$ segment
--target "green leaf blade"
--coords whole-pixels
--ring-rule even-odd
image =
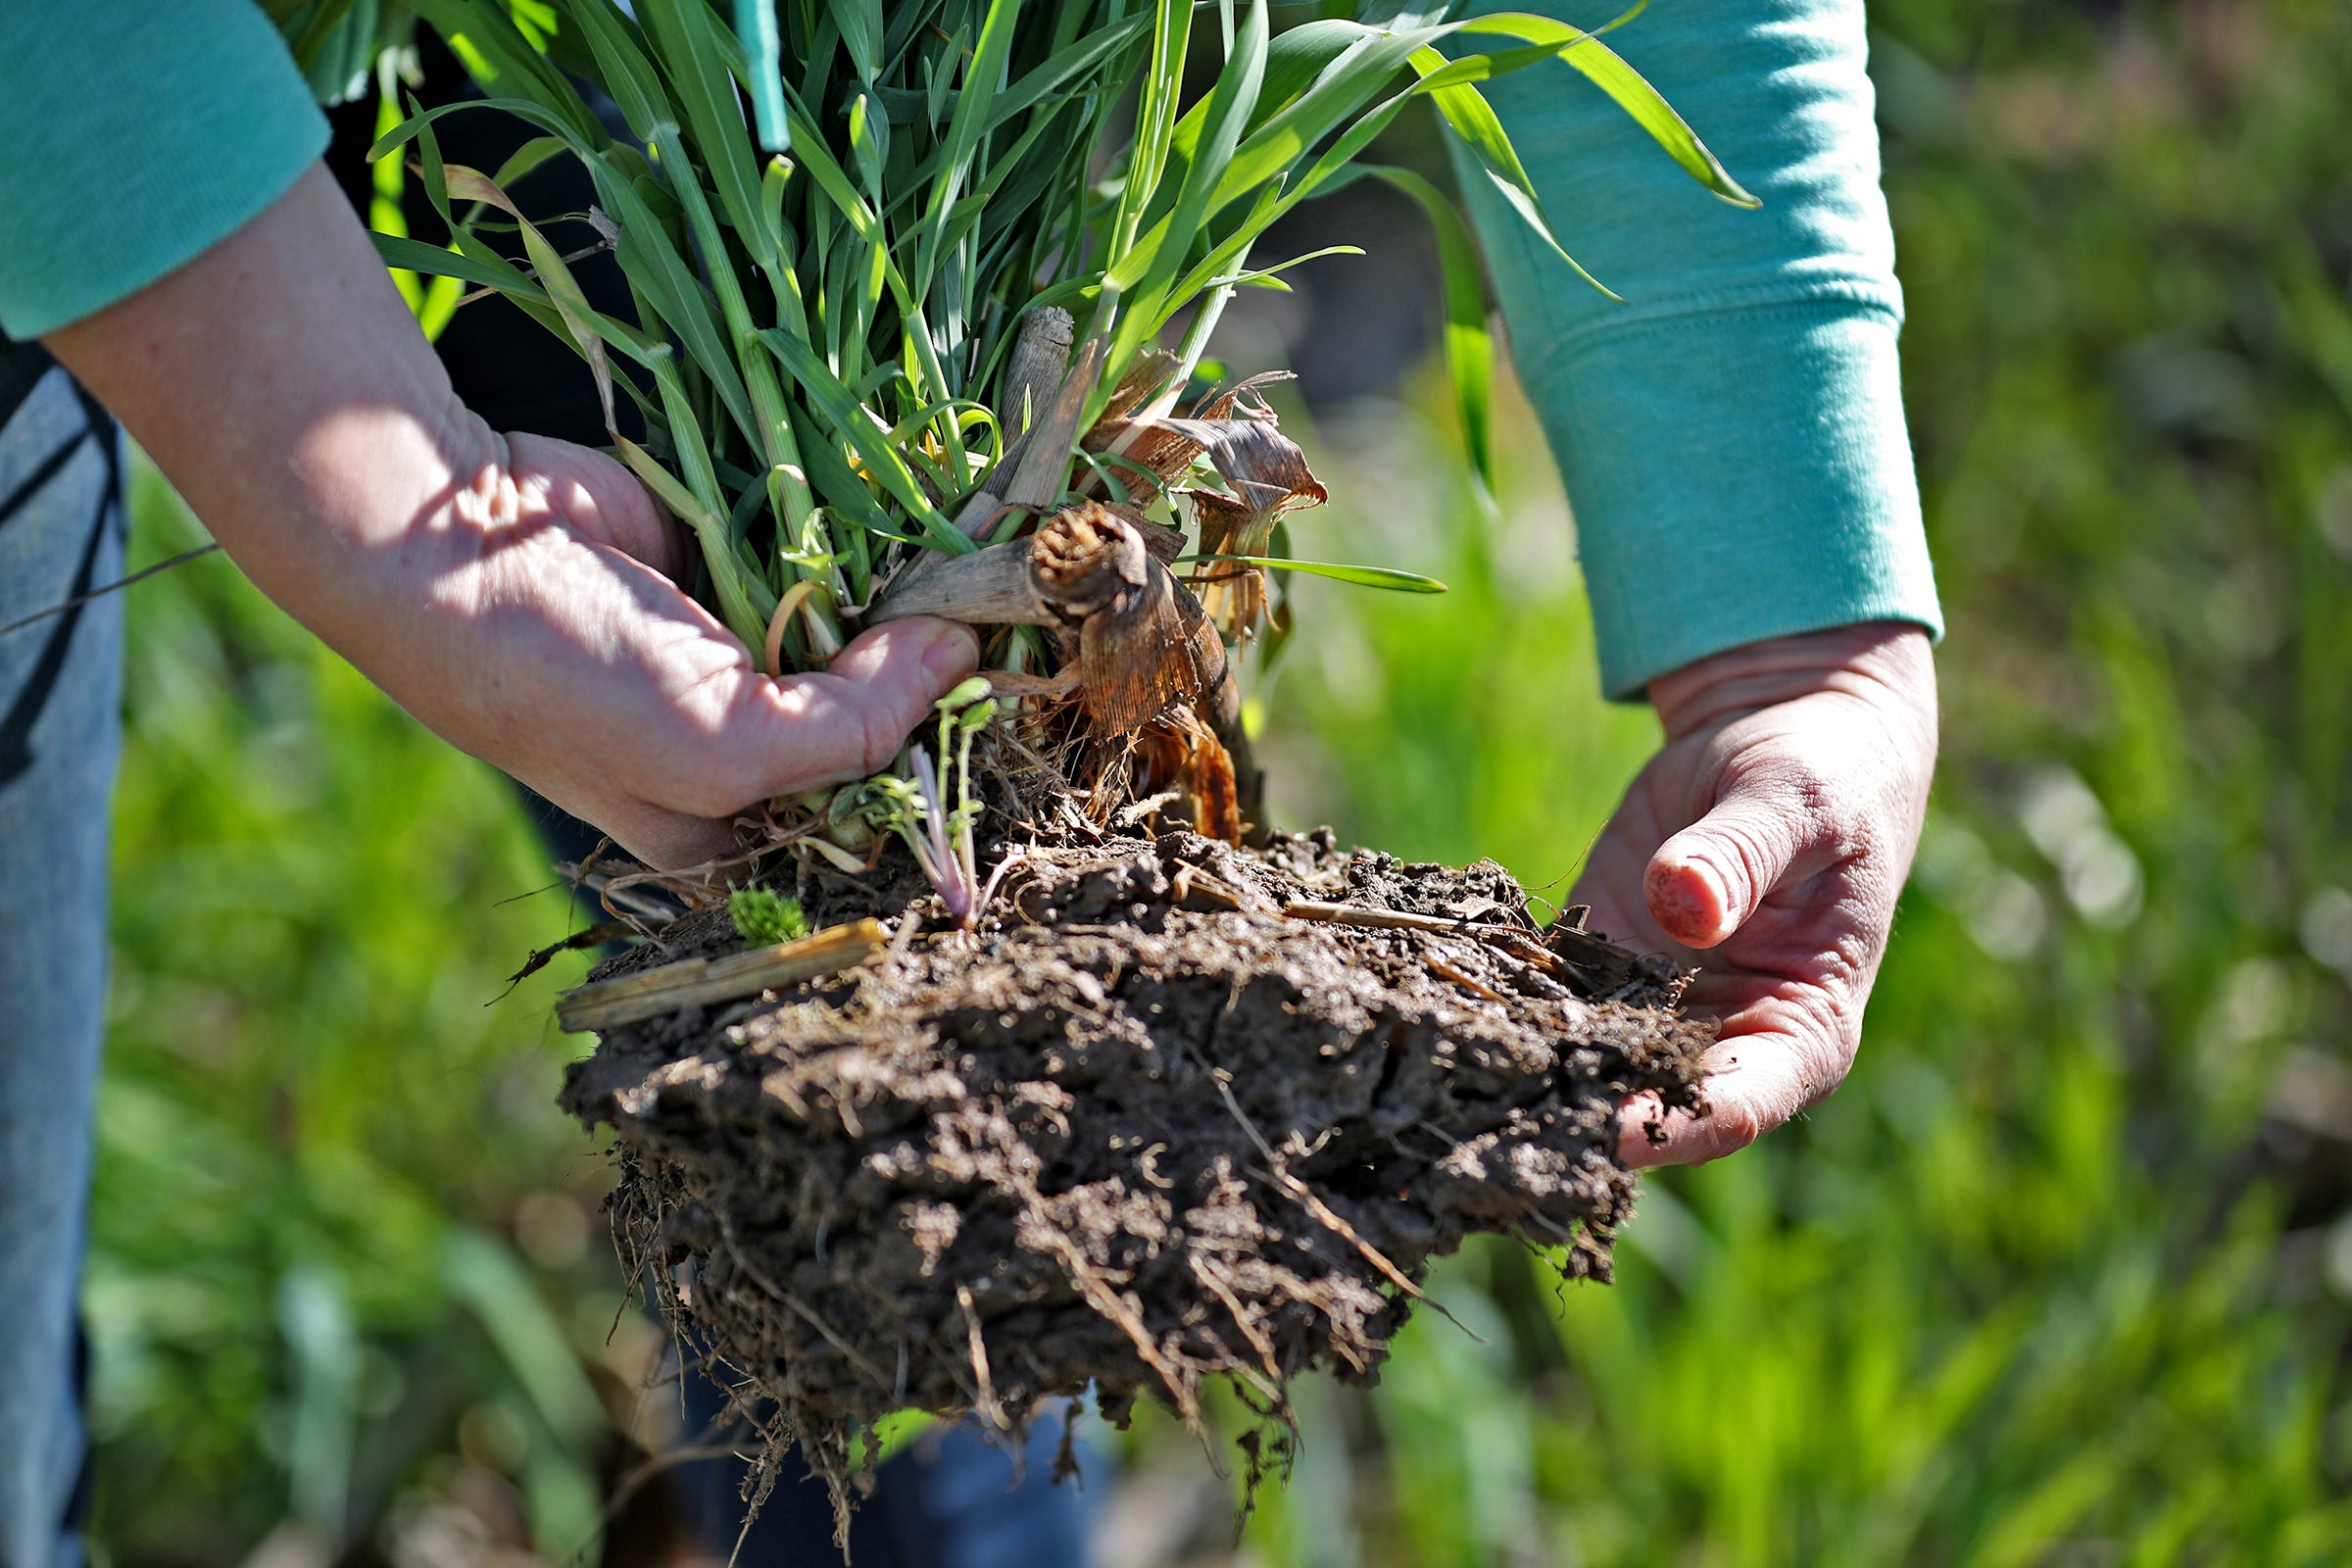
[[[1467,20],[1457,25],[1464,31],[1499,33],[1553,47],[1556,56],[1602,89],[1690,175],[1722,200],[1743,208],[1758,208],[1762,203],[1736,180],[1692,129],[1644,77],[1592,32],[1585,31],[1544,16],[1522,13],[1494,13]]]
[[[1289,558],[1233,555],[1199,555],[1182,558],[1179,564],[1190,562],[1222,563],[1252,565],[1265,569],[1298,571],[1378,590],[1429,595],[1449,592],[1446,584],[1432,577],[1396,568],[1307,561]]]
[[[1445,350],[1468,454],[1478,478],[1491,495],[1495,485],[1491,433],[1494,354],[1483,270],[1475,240],[1451,202],[1430,181],[1409,170],[1374,167],[1365,171],[1417,202],[1430,220],[1438,242],[1446,309]]]

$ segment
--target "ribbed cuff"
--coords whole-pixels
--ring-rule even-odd
[[[281,41],[252,0],[179,0],[157,6],[138,0],[88,0],[84,5],[0,5],[0,206],[8,235],[0,254],[0,330],[22,341],[83,318],[158,280],[236,231],[281,196],[324,150],[328,127]]]
[[[1594,618],[1604,691],[1615,700],[1638,700],[1654,676],[1747,642],[1879,619],[1914,621],[1940,636],[1941,621],[1901,407],[1893,315],[1834,296],[1665,315],[1577,336],[1520,367],[1566,480]]]

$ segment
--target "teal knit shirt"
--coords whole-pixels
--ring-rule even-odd
[[[1886,618],[1941,630],[1901,402],[1896,340],[1903,312],[1879,167],[1862,0],[1664,0],[1607,38],[1679,111],[1763,208],[1734,209],[1695,184],[1602,93],[1567,70],[1527,69],[1491,84],[1490,94],[1570,253],[1628,302],[1618,306],[1575,277],[1473,171],[1464,174],[1523,380],[1564,473],[1594,617],[1605,691],[1636,697],[1652,677],[1699,658],[1759,639]]]
[[[327,124],[274,28],[251,0],[76,0],[75,4],[8,0],[0,5],[0,330],[19,340],[39,336],[122,299],[194,259],[270,206],[324,152]]]
[[[1492,97],[1571,250],[1630,303],[1616,306],[1583,284],[1474,178],[1466,179],[1520,368],[1569,487],[1609,694],[1634,698],[1659,672],[1756,639],[1886,617],[1941,628],[1903,421],[1895,343],[1902,311],[1878,166],[1861,0],[1664,0],[1609,40],[1667,96],[1764,207],[1737,211],[1695,186],[1596,89],[1562,66],[1532,69],[1491,84]],[[235,231],[282,194],[324,149],[326,125],[276,34],[249,0],[84,0],[0,6],[0,328],[20,340],[64,326],[162,277]]]

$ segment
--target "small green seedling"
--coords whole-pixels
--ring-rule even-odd
[[[755,946],[773,946],[809,936],[811,927],[799,901],[763,888],[748,888],[736,891],[729,898],[729,915],[739,934]]]

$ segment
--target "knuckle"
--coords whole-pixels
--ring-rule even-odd
[[[1790,751],[1752,763],[1740,781],[1753,794],[1762,814],[1769,813],[1777,835],[1785,838],[1792,854],[1810,851],[1839,862],[1866,861],[1878,856],[1886,837],[1874,811],[1856,806],[1855,768],[1816,755]]]
[[[903,745],[919,716],[911,712],[912,702],[864,701],[855,704],[852,710],[858,732],[858,776],[868,775],[887,767]]]
[[[1793,1073],[1786,1115],[1794,1114],[1826,1101],[1846,1079],[1858,1054],[1862,1003],[1861,992],[1841,982],[1811,990],[1797,1001],[1791,1024]]]
[[[1860,1034],[1864,1009],[1886,945],[1887,931],[1884,906],[1864,894],[1839,913],[1835,930],[1813,957],[1813,974],[1795,1004],[1806,1032],[1825,1061],[1837,1062],[1840,1073],[1852,1059]]]
[[[1791,754],[1777,758],[1770,768],[1768,782],[1773,796],[1784,811],[1815,836],[1833,827],[1841,816],[1840,792],[1835,771],[1811,755]]]
[[[1734,851],[1744,876],[1760,897],[1778,880],[1780,864],[1788,858],[1793,845],[1784,848],[1775,844],[1761,821],[1751,814],[1742,814],[1723,821],[1714,828]]]

